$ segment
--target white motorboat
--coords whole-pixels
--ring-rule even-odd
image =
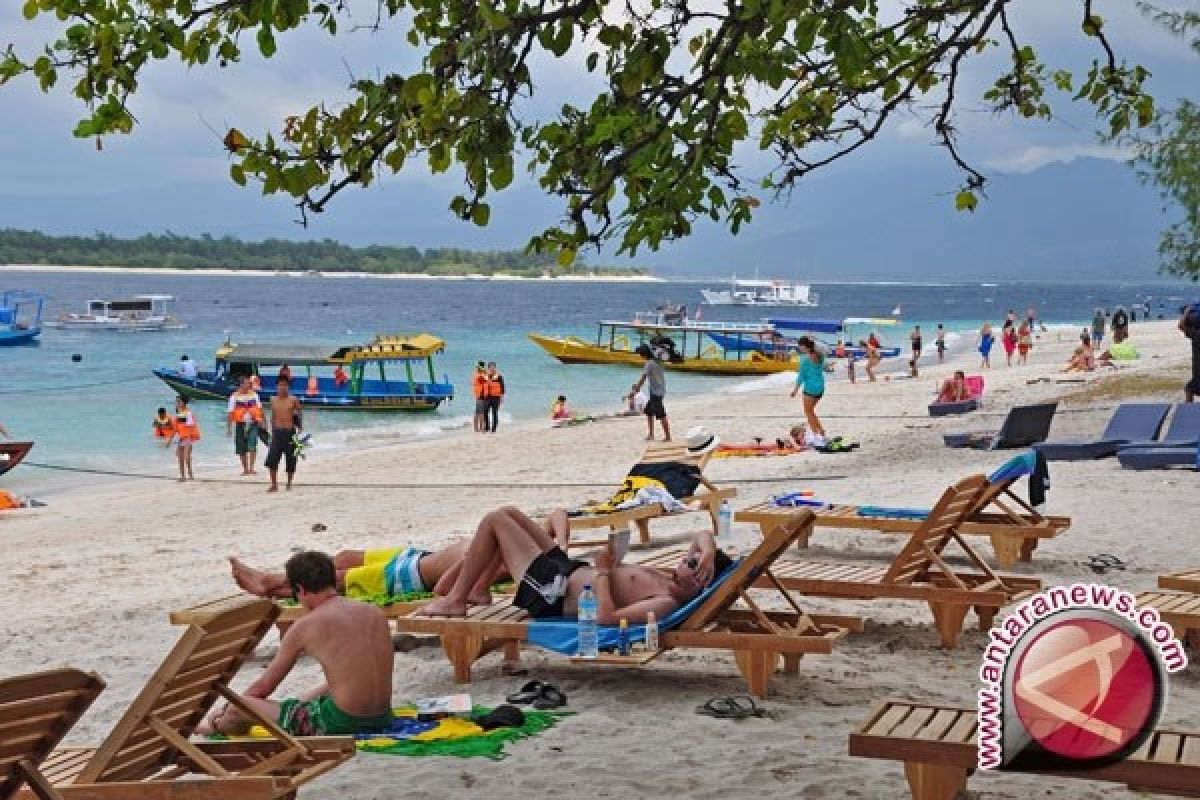
[[[809,285],[777,280],[740,280],[733,276],[728,290],[701,289],[701,293],[707,305],[763,306],[770,307],[816,307],[818,303],[818,296]]]
[[[174,298],[169,295],[140,295],[132,298],[111,300],[94,299],[89,302],[87,311],[81,314],[63,313],[56,321],[46,322],[47,326],[63,329],[129,332],[148,332],[185,329],[187,325],[168,313],[167,306]]]

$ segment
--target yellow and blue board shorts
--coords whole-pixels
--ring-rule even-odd
[[[367,597],[429,591],[422,579],[419,568],[420,559],[429,553],[424,550],[408,547],[364,551],[364,565],[349,570],[345,577],[345,592],[348,597]]]

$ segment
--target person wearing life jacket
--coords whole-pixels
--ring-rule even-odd
[[[333,377],[335,388],[340,389],[344,388],[349,383],[349,377],[340,364],[335,369]]]
[[[237,390],[230,396],[227,407],[226,434],[234,436],[235,451],[242,465],[242,475],[256,474],[254,470],[260,429],[265,428],[262,403],[258,395],[252,388],[250,376],[243,376]]]
[[[179,395],[176,401],[172,435],[167,439],[165,446],[169,448],[174,441],[177,445],[177,456],[180,473],[180,482],[187,480],[195,480],[192,465],[192,452],[193,444],[200,439],[200,431],[194,413],[188,408],[188,400],[185,396]]]
[[[505,392],[505,385],[503,376],[499,373],[495,362],[487,362],[486,371],[483,377],[482,396],[485,402],[484,415],[484,431],[495,433],[498,426],[498,415],[502,398]]]
[[[159,407],[152,423],[154,435],[157,439],[164,440],[168,440],[173,435],[174,429],[174,422],[168,414],[165,407]]]
[[[475,399],[475,405],[473,425],[474,432],[486,432],[487,428],[485,415],[486,403],[484,396],[484,387],[486,383],[486,363],[480,360],[476,365],[472,381],[473,394]]]
[[[306,396],[313,397],[319,394],[319,383],[318,379],[315,375],[311,375],[307,378],[306,387]]]

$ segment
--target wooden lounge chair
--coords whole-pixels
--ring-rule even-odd
[[[1169,624],[1174,631],[1176,637],[1194,650],[1200,651],[1200,594],[1176,592],[1148,591],[1136,595],[1137,608],[1152,608],[1156,610],[1163,621]]]
[[[1160,588],[1185,592],[1196,594],[1200,594],[1200,568],[1177,573],[1160,576],[1157,582]]]
[[[849,754],[853,756],[902,761],[913,800],[955,800],[966,787],[968,776],[977,768],[977,709],[920,704],[899,700],[878,703],[866,719],[849,738]],[[1124,761],[1094,769],[1043,773],[1078,779],[1122,783],[1137,791],[1195,797],[1200,791],[1200,734],[1160,729],[1154,732],[1137,752]]]
[[[173,615],[173,621],[188,628],[103,743],[95,749],[66,748],[55,751],[45,760],[42,772],[64,800],[185,800],[271,800],[294,797],[299,787],[355,755],[353,737],[292,737],[248,708],[228,685],[278,615],[274,602],[240,595]],[[223,698],[271,732],[273,739],[229,741],[191,741],[189,737],[218,698]]]
[[[1006,472],[1003,466],[988,479],[988,484],[965,521],[958,528],[959,534],[989,536],[997,564],[1003,569],[1011,569],[1017,561],[1029,562],[1040,541],[1056,537],[1071,526],[1071,517],[1043,515],[1013,492],[1013,486],[1025,473]],[[919,529],[924,520],[913,516],[870,515],[868,506],[833,504],[827,508],[816,510],[816,528],[872,530],[884,533],[910,535]],[[736,512],[735,520],[758,524],[763,531],[786,518],[791,509],[766,502]],[[802,535],[799,541],[801,547],[808,546],[808,535]]]
[[[607,528],[614,531],[633,526],[637,528],[640,544],[648,544],[650,537],[649,523],[653,519],[679,515],[667,513],[659,503],[605,513],[574,516],[569,519],[571,532],[588,529]],[[671,443],[649,444],[638,463],[676,462],[695,465],[703,470],[711,458],[712,452],[698,456],[688,453],[686,445]],[[723,488],[711,493],[701,485],[699,492],[691,497],[679,500],[699,511],[707,511],[715,534],[717,529],[717,517],[721,504],[736,497],[736,488]],[[572,536],[569,547],[599,546],[606,543],[608,539],[579,539]]]
[[[660,651],[632,657],[606,656],[582,662],[589,665],[641,666],[665,651],[677,648],[731,650],[751,693],[765,698],[769,681],[782,655],[786,671],[797,672],[802,654],[829,654],[835,642],[850,631],[861,629],[861,621],[852,617],[807,615],[771,575],[772,566],[780,554],[795,541],[795,535],[779,531],[768,536],[755,550],[734,567],[721,583],[678,627],[660,633]],[[472,609],[465,619],[406,616],[395,621],[401,632],[440,635],[444,651],[454,667],[455,681],[462,683],[470,682],[472,663],[485,654],[504,647],[509,661],[516,657],[520,644],[528,641],[531,621],[523,610],[504,602]],[[766,581],[792,607],[790,611],[763,611],[746,590],[757,581]],[[739,597],[748,607],[733,608]]]
[[[0,800],[9,800],[24,785],[28,785],[28,791],[41,800],[61,800],[61,796],[41,771],[42,762],[106,686],[97,675],[73,669],[59,669],[0,680]]]
[[[999,608],[1040,588],[1040,580],[1014,576],[1002,576],[993,572],[962,538],[958,530],[988,486],[983,474],[966,478],[949,488],[907,542],[892,564],[886,567],[850,562],[780,561],[773,571],[785,588],[805,595],[870,600],[893,599],[925,601],[931,608],[942,645],[947,648],[955,648],[968,610],[975,609],[982,629],[989,627]],[[976,573],[956,572],[942,559],[942,552],[953,539],[980,572]],[[666,569],[678,561],[679,551],[666,551],[644,561],[648,565]],[[799,520],[811,513],[802,509],[786,509]]]

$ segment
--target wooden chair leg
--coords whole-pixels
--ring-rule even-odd
[[[787,674],[798,674],[802,657],[802,654],[785,654],[783,657],[783,671]]]
[[[778,654],[772,651],[754,649],[756,650],[740,650],[734,651],[735,660],[740,672],[747,683],[750,694],[761,699],[767,699],[769,681],[777,665]]]
[[[520,642],[513,640],[505,643],[503,647],[503,661],[510,664],[517,664],[520,660]]]
[[[639,541],[640,544],[645,545],[649,544],[650,540],[649,518],[642,518],[635,521],[636,526],[638,531]]]
[[[947,649],[955,649],[957,644],[969,606],[930,601],[929,605],[932,611],[942,646]]]
[[[804,549],[808,548],[810,539],[815,526],[804,523],[798,525],[792,524],[785,524],[777,526],[790,533],[797,532],[796,544],[799,549]],[[764,525],[762,531],[765,539],[768,532]]]
[[[1028,562],[1032,561],[1033,555],[1039,543],[1038,537],[1027,537],[1022,540],[1019,557],[1022,562]]]
[[[483,636],[471,633],[450,635],[443,633],[441,637],[441,643],[444,651],[453,666],[455,683],[470,683],[472,665],[480,656],[483,651],[484,645]]]
[[[993,627],[995,618],[998,612],[998,607],[975,606],[974,609],[979,621],[979,629],[985,632]]]
[[[1183,637],[1183,639],[1185,646],[1200,654],[1200,629],[1194,628],[1186,631]]]
[[[966,789],[967,769],[927,763],[913,762],[905,762],[905,773],[914,800],[953,800],[962,791]]]
[[[1010,535],[998,533],[994,533],[989,535],[997,563],[1002,569],[1008,570],[1014,566],[1019,556],[1021,541]]]

